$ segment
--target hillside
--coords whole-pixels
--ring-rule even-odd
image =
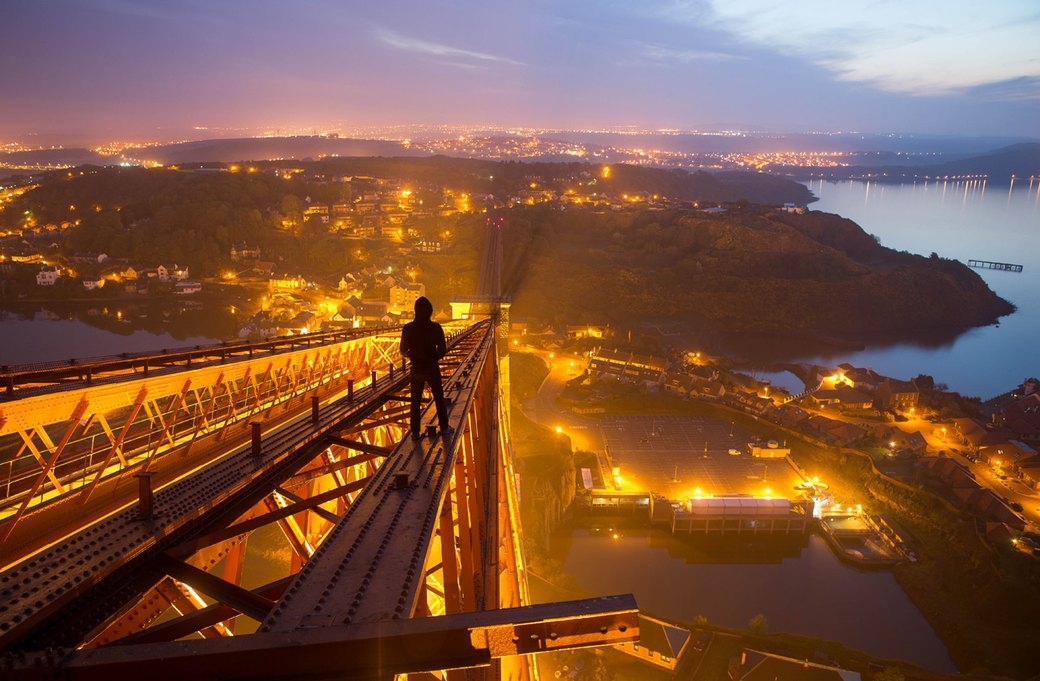
[[[850,220],[814,211],[799,216],[767,205],[806,198],[806,186],[762,174],[738,173],[709,174],[620,166],[477,161],[442,157],[370,158],[293,162],[293,173],[263,172],[274,167],[258,163],[258,172],[187,172],[163,169],[85,167],[74,173],[57,173],[0,209],[0,225],[15,228],[30,220],[42,239],[53,240],[47,225],[66,225],[58,249],[66,256],[100,252],[132,262],[175,262],[189,265],[194,277],[214,276],[227,266],[230,244],[246,241],[275,256],[280,270],[306,273],[310,280],[329,283],[374,261],[396,266],[409,257],[421,267],[430,294],[442,300],[474,291],[476,261],[483,243],[484,218],[480,210],[456,213],[452,204],[458,192],[493,195],[500,206],[529,188],[555,195],[576,194],[589,198],[584,204],[555,202],[502,208],[507,220],[503,289],[513,296],[515,315],[561,324],[606,323],[629,327],[643,320],[684,322],[699,329],[862,340],[880,335],[905,335],[918,330],[959,329],[991,323],[1014,308],[991,292],[976,273],[958,262],[895,252],[880,245]],[[356,239],[303,212],[306,205],[350,205],[377,178],[386,178],[384,189],[392,198],[400,187],[410,187],[427,216],[410,218],[405,239]],[[431,255],[413,253],[408,245],[422,239],[438,239],[442,231],[456,234],[446,251]],[[696,207],[724,202],[725,213],[708,213]],[[362,178],[363,187],[333,180],[343,177]],[[672,199],[670,204],[646,199],[657,192]]]
[[[869,178],[873,181],[898,183],[912,182],[926,178],[957,178],[985,176],[988,183],[1007,185],[1013,177],[1021,181],[1040,174],[1040,142],[1022,142],[981,154],[971,154],[941,163],[929,164],[913,163],[910,157],[902,157],[897,164],[891,155],[880,155],[874,163],[860,164],[854,162],[850,165],[825,170],[825,178],[831,180]],[[808,167],[794,170],[782,167],[773,167],[769,170],[791,177],[807,179],[819,174],[819,169]]]
[[[607,322],[622,326],[641,319],[678,321],[710,330],[761,332],[798,336],[814,334],[857,341],[883,334],[905,334],[919,330],[986,325],[1013,311],[1013,306],[995,295],[975,272],[955,261],[911,255],[884,248],[852,221],[827,213],[786,214],[773,210],[735,208],[725,215],[710,215],[699,212],[645,212],[628,215],[529,210],[515,216],[507,241],[506,289],[512,293],[514,314],[573,324]]]

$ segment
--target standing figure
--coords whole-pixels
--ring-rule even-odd
[[[422,393],[425,385],[429,385],[435,404],[441,435],[450,436],[455,430],[449,425],[438,360],[446,354],[446,341],[442,326],[431,319],[433,311],[432,303],[425,297],[419,297],[414,304],[415,320],[405,324],[402,330],[400,345],[400,353],[410,359],[410,431],[413,440],[418,440],[421,436],[420,410]]]

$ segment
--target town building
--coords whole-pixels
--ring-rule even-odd
[[[692,632],[639,612],[639,622],[640,636],[639,641],[616,644],[613,649],[645,662],[674,673],[691,647]]]
[[[48,267],[39,271],[36,275],[36,282],[38,286],[53,286],[61,276],[61,273],[59,269],[55,267]]]
[[[390,309],[401,311],[407,316],[414,308],[415,301],[420,297],[425,296],[426,292],[425,285],[421,283],[395,283],[389,287],[389,305]]]
[[[592,377],[598,379],[608,378],[631,383],[641,384],[647,387],[654,388],[664,385],[667,374],[667,365],[665,361],[649,356],[645,356],[632,353],[621,352],[615,349],[610,351],[602,350],[593,355],[589,364],[589,372]]]
[[[232,262],[236,262],[248,260],[258,260],[261,256],[261,251],[259,246],[251,245],[245,242],[231,245],[230,256]]]

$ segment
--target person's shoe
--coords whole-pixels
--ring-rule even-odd
[[[449,437],[455,433],[455,429],[449,425],[441,428],[440,433],[442,437]]]
[[[422,438],[421,437],[420,433],[416,432],[411,432],[410,436],[411,440],[416,441],[420,440]]]

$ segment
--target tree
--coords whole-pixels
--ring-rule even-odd
[[[871,678],[872,681],[905,681],[905,676],[899,668],[889,666],[891,667],[886,667],[873,674]]]
[[[764,614],[759,613],[752,617],[749,623],[749,629],[752,633],[760,635],[768,633],[768,625]]]

